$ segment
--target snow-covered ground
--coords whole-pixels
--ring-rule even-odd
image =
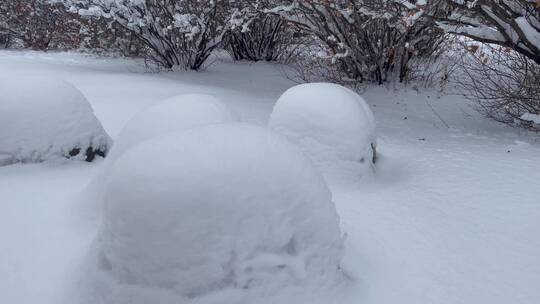
[[[538,136],[502,126],[480,117],[457,96],[443,96],[435,91],[376,87],[369,89],[362,95],[370,105],[377,122],[379,161],[371,175],[356,183],[341,181],[330,184],[343,229],[347,233],[344,271],[355,280],[347,296],[335,299],[335,303],[354,304],[483,303],[496,304],[519,303],[534,304],[540,302],[540,143]],[[55,162],[0,167],[0,303],[62,304],[76,277],[73,273],[88,252],[97,229],[96,219],[79,204],[80,194],[104,163]],[[0,56],[0,76],[20,73],[63,78],[77,87],[86,95],[107,132],[115,139],[127,121],[139,111],[165,98],[187,93],[215,94],[235,112],[241,121],[265,125],[275,102],[282,93],[294,84],[283,76],[281,67],[265,64],[234,64],[221,61],[202,73],[183,72],[158,74],[147,72],[141,62],[118,59],[98,59],[76,54],[51,54],[1,51]]]

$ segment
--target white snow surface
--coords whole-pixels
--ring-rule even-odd
[[[339,281],[339,266],[342,256],[343,241],[339,226],[339,220],[330,192],[323,179],[298,148],[264,128],[243,123],[235,123],[196,128],[173,133],[136,145],[119,158],[108,172],[109,180],[105,188],[103,218],[97,242],[97,260],[90,263],[91,267],[100,266],[96,281],[87,285],[92,286],[88,303],[168,303],[168,298],[179,297],[172,303],[182,303],[228,289],[259,296],[278,293],[289,286],[305,285],[306,281]],[[160,289],[163,295],[146,298],[143,291],[150,288]],[[230,303],[230,298],[224,298],[218,303]],[[130,285],[129,289],[119,292],[125,284]],[[168,155],[173,157],[156,158],[155,155]]]
[[[375,120],[372,112],[364,100],[357,94],[349,89],[336,84],[324,83],[312,83],[308,84],[302,84],[289,89],[281,96],[275,105],[269,121],[270,127],[280,133],[299,146],[321,169],[325,173],[330,173],[339,163],[339,167],[357,171],[357,176],[371,167],[373,156],[372,145],[376,145],[375,126]]]
[[[109,137],[94,114],[91,106],[82,93],[72,85],[60,79],[52,77],[41,77],[17,74],[11,75],[0,75],[0,165],[18,162],[40,162],[52,159],[69,157],[72,150],[76,148],[80,149],[80,153],[74,158],[85,159],[84,155],[88,147],[106,152],[111,143]]]
[[[380,156],[372,175],[354,183],[329,183],[330,188],[341,222],[341,230],[347,234],[342,270],[351,278],[350,286],[335,288],[330,284],[320,288],[284,288],[279,298],[240,296],[234,291],[224,291],[206,299],[210,303],[230,299],[229,303],[269,304],[273,303],[406,304],[430,303],[445,304],[489,303],[494,304],[535,304],[540,302],[540,239],[537,234],[540,229],[540,140],[537,135],[504,126],[486,119],[471,109],[466,101],[455,95],[444,95],[434,90],[391,87],[369,87],[362,95],[377,118],[378,149]],[[0,167],[0,303],[74,304],[81,298],[64,299],[80,281],[78,266],[88,264],[86,258],[100,225],[78,206],[78,195],[101,170],[106,161],[91,163],[77,162],[29,164]],[[218,62],[202,73],[146,73],[143,62],[110,58],[95,58],[79,54],[0,51],[0,75],[29,74],[67,79],[84,93],[107,132],[115,138],[130,119],[143,109],[175,95],[190,93],[202,93],[218,96],[245,122],[266,125],[274,103],[283,92],[295,84],[283,77],[283,66]],[[146,288],[144,294],[150,298],[164,295],[160,289]]]
[[[529,41],[531,43],[537,48],[540,49],[540,31],[536,28],[535,28],[531,25],[533,24],[535,19],[527,20],[527,18],[523,17],[519,17],[515,19],[516,24],[517,24],[525,36]]]
[[[537,114],[525,113],[520,117],[523,120],[531,122],[535,124],[539,124],[540,126],[540,115]]]

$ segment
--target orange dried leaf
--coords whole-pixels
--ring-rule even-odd
[[[468,49],[470,52],[475,53],[478,51],[479,47],[478,45],[471,45],[473,46],[469,46]]]

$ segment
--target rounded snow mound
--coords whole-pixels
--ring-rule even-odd
[[[376,136],[375,131],[375,122],[372,112],[362,97],[351,90],[336,84],[324,83],[311,83],[296,86],[286,91],[279,99],[274,107],[269,123],[270,127],[298,145],[304,153],[310,157],[319,167],[326,168],[340,161],[356,163],[361,167],[368,168],[375,159]]]
[[[140,112],[131,119],[122,130],[117,139],[111,152],[109,159],[113,161],[126,151],[131,147],[143,141],[175,131],[203,125],[230,122],[235,120],[233,115],[226,105],[214,96],[203,94],[183,94],[166,99]]]
[[[81,92],[72,85],[64,81],[57,79],[33,77],[0,77],[0,165],[21,162],[39,162],[54,158],[62,157],[80,159],[92,161],[96,155],[105,156],[111,142],[109,137],[94,114],[91,106]]]
[[[127,151],[139,143],[177,131],[207,125],[231,122],[236,120],[234,116],[224,103],[212,95],[200,94],[182,94],[161,101],[141,111],[128,121],[118,136],[99,174],[88,186],[82,198],[82,205],[92,209],[84,211],[97,215],[101,210],[101,204],[104,186],[109,175],[108,168]],[[163,158],[172,161],[176,159],[177,155],[168,155],[161,152],[153,156]]]
[[[101,274],[111,280],[101,286],[120,284],[132,286],[131,292],[155,290],[167,290],[178,296],[193,299],[224,290],[277,290],[282,287],[299,284],[318,278],[328,278],[338,273],[343,241],[339,226],[339,219],[329,191],[323,179],[295,146],[266,129],[245,124],[233,123],[196,128],[175,133],[142,143],[129,150],[117,160],[110,170],[110,178],[105,190],[103,220],[96,246]],[[175,162],[154,156],[158,154],[175,155]],[[121,303],[121,299],[116,298],[108,302]],[[109,292],[121,298],[117,290]],[[225,300],[215,303],[229,303]]]

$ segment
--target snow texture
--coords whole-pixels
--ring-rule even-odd
[[[347,235],[341,268],[349,278],[342,288],[314,283],[312,287],[284,288],[278,292],[268,291],[273,295],[281,295],[278,299],[257,294],[242,296],[250,290],[232,290],[214,294],[215,303],[228,299],[227,304],[414,304],[423,303],[450,304],[464,303],[515,304],[540,304],[540,239],[537,234],[540,229],[540,140],[537,134],[506,126],[490,120],[470,108],[468,101],[458,94],[442,94],[436,90],[400,87],[368,86],[362,96],[371,106],[377,118],[377,138],[381,152],[372,176],[352,184],[329,184],[344,231]],[[108,161],[91,163],[69,161],[66,165],[42,164],[17,165],[0,167],[0,303],[35,304],[77,304],[81,302],[78,265],[96,266],[83,261],[99,227],[100,220],[74,207],[78,195]],[[142,110],[169,96],[197,92],[219,96],[238,116],[240,120],[262,125],[266,124],[274,103],[283,92],[295,84],[282,76],[284,67],[279,65],[218,61],[203,73],[147,73],[142,59],[100,58],[73,53],[0,50],[0,74],[12,77],[20,73],[67,79],[84,93],[108,133],[115,138],[130,119]],[[147,288],[147,303],[166,304],[160,289]],[[124,290],[133,289],[133,299],[142,299],[143,289],[125,283]],[[169,303],[212,303],[198,298],[189,302],[172,295]],[[118,284],[104,280],[105,287],[117,288]],[[156,159],[169,158],[172,163],[175,157],[159,154]],[[66,299],[66,293],[73,293],[73,298]]]
[[[526,19],[528,18],[523,17],[519,17],[514,20],[519,27],[529,42],[535,46],[536,48],[540,49],[540,30],[537,29],[532,26],[532,20],[530,21]]]
[[[56,158],[93,159],[92,152],[87,149],[105,154],[111,142],[109,137],[94,114],[91,106],[81,92],[72,85],[64,81],[49,77],[32,77],[18,75],[10,77],[0,77],[0,165],[4,165],[19,162],[40,162]]]
[[[91,293],[101,299],[89,298],[90,303],[141,303],[174,301],[199,298],[225,289],[246,292],[260,291],[266,293],[320,279],[338,278],[343,242],[336,210],[325,182],[298,148],[266,129],[242,123],[233,123],[201,127],[177,132],[136,145],[118,159],[109,171],[110,178],[105,190],[103,220],[96,244],[97,260],[91,265],[99,265],[97,280],[92,285],[99,290]],[[168,158],[156,158],[155,155],[174,155],[174,163]],[[231,303],[226,297],[216,303]],[[150,299],[144,296],[151,289]]]
[[[235,120],[234,116],[225,104],[215,97],[211,95],[203,94],[185,94],[172,97],[162,101],[142,111],[129,121],[119,135],[109,157],[110,161],[114,161],[116,159],[131,147],[143,141],[175,131],[203,125],[230,122]]]
[[[374,156],[373,151],[376,144],[375,127],[375,121],[372,113],[365,101],[356,93],[344,87],[335,84],[325,83],[301,84],[287,90],[279,99],[274,107],[269,123],[270,127],[282,134],[295,143],[326,173],[329,169],[335,167],[340,162],[349,167],[354,167],[358,174],[371,167]]]
[[[540,125],[540,115],[536,114],[528,113],[529,112],[525,113],[520,117],[523,120],[528,121],[532,123]]]

